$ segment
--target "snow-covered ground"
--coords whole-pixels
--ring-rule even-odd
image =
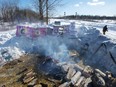
[[[89,65],[93,67],[99,68],[103,70],[108,70],[112,72],[114,74],[116,74],[116,62],[115,64],[116,58],[116,21],[106,21],[108,20],[102,21],[96,21],[92,22],[88,21],[84,21],[76,20],[78,21],[72,20],[66,20],[56,19],[57,20],[61,21],[61,24],[66,25],[72,23],[70,22],[75,22],[76,26],[75,31],[77,31],[76,36],[78,36],[74,39],[72,39],[68,37],[61,37],[53,36],[39,37],[35,39],[31,39],[23,36],[19,37],[16,37],[15,32],[16,34],[16,29],[13,25],[13,27],[9,27],[13,30],[1,31],[0,34],[0,65],[4,64],[5,61],[6,63],[6,59],[4,59],[2,53],[4,53],[4,56],[9,56],[9,58],[14,59],[18,58],[25,53],[38,52],[47,56],[51,56],[51,57],[55,58],[61,62],[66,62],[75,63],[70,60],[70,56],[68,55],[69,51],[69,50],[73,50],[73,49],[78,51],[80,55],[84,60],[85,64]],[[30,23],[27,22],[27,23],[21,25],[37,27],[41,25],[42,24],[34,23]],[[102,34],[102,29],[104,25],[108,25],[108,32],[106,32],[106,36]],[[51,19],[50,21],[51,25],[55,20],[55,19]],[[1,25],[0,28],[2,28]]]

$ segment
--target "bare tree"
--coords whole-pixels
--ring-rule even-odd
[[[58,6],[58,4],[63,0],[35,0],[34,5],[36,9],[36,12],[37,10],[39,14],[39,18],[42,22],[46,16],[46,22],[48,25],[48,20],[49,16],[53,9],[56,9],[54,8]],[[38,11],[38,9],[39,9],[39,10]]]
[[[16,11],[18,7],[18,1],[20,0],[0,0],[0,4],[1,2],[0,6],[1,18],[5,21],[9,21],[13,22],[14,20],[15,14],[16,16]]]
[[[44,5],[43,7],[44,0],[39,0],[39,10],[40,20],[43,20],[43,11]]]
[[[48,24],[48,0],[46,0],[46,24]]]

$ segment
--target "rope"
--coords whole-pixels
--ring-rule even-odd
[[[90,58],[92,58],[98,51],[103,45],[103,42],[93,54]]]
[[[115,58],[114,58],[112,54],[108,49],[107,53],[108,52],[113,62],[116,64]],[[103,43],[106,49],[107,51],[107,47],[105,43]]]
[[[106,44],[104,43],[102,43],[94,53],[90,58],[92,58],[99,50],[102,46],[104,46],[106,50],[106,52],[108,52],[113,62],[116,64],[116,61],[112,54],[107,48]]]
[[[111,52],[109,50],[109,54],[114,63],[116,64],[116,61]]]

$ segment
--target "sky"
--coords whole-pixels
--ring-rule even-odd
[[[76,13],[80,15],[93,15],[108,16],[116,16],[116,0],[62,0],[61,4],[63,5],[57,6],[57,7],[55,11],[54,12],[55,16],[63,16],[65,11],[66,15],[75,15]],[[28,7],[32,8],[32,0],[20,0],[20,5],[23,7],[29,8]]]

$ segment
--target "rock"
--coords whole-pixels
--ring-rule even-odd
[[[81,72],[79,70],[71,79],[71,81],[73,85],[76,84],[76,83],[79,79],[81,75]]]

